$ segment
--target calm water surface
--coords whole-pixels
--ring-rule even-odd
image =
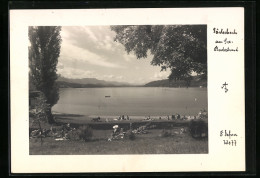
[[[200,109],[207,108],[207,88],[169,88],[147,87],[135,87],[123,88],[68,88],[60,89],[60,98],[57,104],[53,107],[53,111],[61,113],[89,115],[105,115],[109,116],[124,115],[137,116],[156,115],[154,116],[163,115],[170,115],[176,113],[183,115],[194,115],[198,113]],[[104,97],[109,96],[111,97]]]

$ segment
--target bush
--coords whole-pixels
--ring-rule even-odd
[[[160,135],[162,137],[167,137],[171,135],[171,133],[164,129],[163,129]]]
[[[191,137],[198,138],[202,138],[207,136],[208,132],[208,127],[207,123],[206,123],[202,120],[194,121],[193,119],[190,123],[189,127],[190,133],[193,136]]]
[[[82,140],[87,141],[91,140],[91,139],[93,135],[93,130],[92,132],[91,126],[90,128],[87,124],[86,126],[83,126],[79,127],[78,131],[79,135],[79,139],[84,139]]]
[[[68,139],[77,141],[80,140],[80,134],[79,130],[71,130],[73,131],[69,131],[67,135],[67,137]]]

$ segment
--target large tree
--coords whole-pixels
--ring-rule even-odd
[[[54,121],[51,111],[51,107],[56,104],[59,98],[59,89],[56,82],[57,77],[56,68],[58,60],[60,53],[61,37],[60,35],[61,27],[57,26],[30,26],[29,29],[29,39],[31,44],[29,47],[29,68],[30,66],[29,78],[37,89],[43,93],[46,99],[46,103],[50,105],[50,109],[49,109],[47,114],[49,123],[55,122]]]
[[[151,64],[161,66],[161,70],[165,70],[168,68],[172,71],[168,78],[171,80],[185,80],[188,86],[191,79],[191,74],[194,72],[198,74],[205,79],[207,75],[207,29],[206,25],[124,25],[122,26],[110,26],[111,30],[117,32],[114,40],[124,45],[125,49],[127,53],[134,52],[134,53],[138,59],[142,58],[146,58],[149,51],[153,56],[153,60],[152,58]]]

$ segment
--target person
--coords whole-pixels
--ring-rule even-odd
[[[172,115],[172,120],[174,120],[175,119],[175,115]]]
[[[63,128],[64,132],[67,132],[71,130],[70,125],[70,123],[65,124],[67,125],[63,125]]]
[[[119,131],[119,126],[118,125],[114,125],[113,128],[114,129],[113,132],[113,136],[117,134]]]
[[[169,120],[169,115],[167,115],[167,120]]]
[[[161,120],[161,117],[159,117],[159,120]]]
[[[127,120],[129,120],[129,116],[127,114]]]

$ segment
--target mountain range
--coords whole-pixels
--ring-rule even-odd
[[[183,80],[173,81],[169,81],[168,79],[153,81],[148,83],[144,85],[136,85],[124,82],[109,81],[99,80],[95,78],[72,79],[71,79],[60,76],[57,80],[57,82],[60,88],[87,88],[106,87],[186,87],[186,82]],[[200,76],[193,76],[189,87],[207,87],[207,79],[201,79]]]
[[[182,80],[173,81],[169,81],[169,79],[165,79],[163,80],[159,80],[150,82],[144,85],[146,87],[185,87],[187,86],[186,81]],[[192,76],[192,79],[190,83],[189,87],[207,87],[207,79],[201,79],[200,76]]]
[[[91,78],[73,79],[67,78],[60,76],[59,76],[57,80],[57,82],[61,89],[62,88],[81,88],[98,87],[126,87],[137,86],[125,82],[107,81],[103,80],[99,80],[95,78]]]

